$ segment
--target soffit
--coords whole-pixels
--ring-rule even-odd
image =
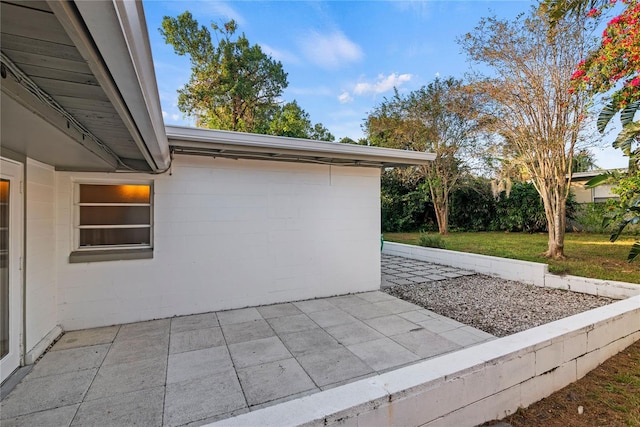
[[[75,150],[82,151],[88,150],[108,163],[116,163],[119,170],[126,165],[135,169],[150,170],[147,162],[109,98],[98,82],[91,69],[46,2],[36,1],[2,1],[1,6],[0,40],[2,53],[23,73],[100,142],[94,144],[85,136],[76,137],[78,144]],[[49,114],[42,111],[43,105],[36,96],[22,93],[19,88],[11,90],[18,78],[7,71],[7,77],[3,81],[3,91],[46,120]],[[79,163],[63,167],[78,169],[96,166]],[[37,142],[30,148],[35,151]]]

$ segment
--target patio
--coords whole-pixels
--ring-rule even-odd
[[[66,333],[1,403],[2,426],[65,425],[142,425],[159,426],[200,425],[324,390],[492,339],[493,336],[381,292],[376,291],[357,294],[157,320]],[[417,261],[383,255],[383,285],[403,280],[422,282],[466,275],[472,273]]]

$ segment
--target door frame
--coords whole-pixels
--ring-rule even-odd
[[[24,164],[4,157],[0,157],[0,176],[10,181],[10,196],[9,227],[10,231],[9,244],[9,353],[0,360],[0,383],[5,381],[15,370],[23,364],[24,359],[23,330],[24,324],[23,319],[24,267],[24,245]]]

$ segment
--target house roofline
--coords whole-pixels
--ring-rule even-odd
[[[355,166],[386,167],[416,165],[424,165],[435,159],[435,154],[421,152],[329,142],[277,136],[197,128],[173,126],[166,126],[166,133],[172,150],[178,154],[204,155],[238,159],[258,159],[262,160],[328,164]]]
[[[605,169],[597,170],[582,172],[576,172],[571,175],[572,179],[581,178],[592,178],[604,173],[617,171],[623,173],[627,171],[627,169],[625,168],[615,168],[613,169]],[[569,175],[567,175],[568,179]]]

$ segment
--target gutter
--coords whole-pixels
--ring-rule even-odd
[[[253,159],[310,163],[331,164],[350,166],[389,167],[427,164],[435,159],[436,154],[404,150],[346,144],[266,135],[188,127],[166,126],[166,131],[170,146],[176,154],[204,155],[238,159]]]

